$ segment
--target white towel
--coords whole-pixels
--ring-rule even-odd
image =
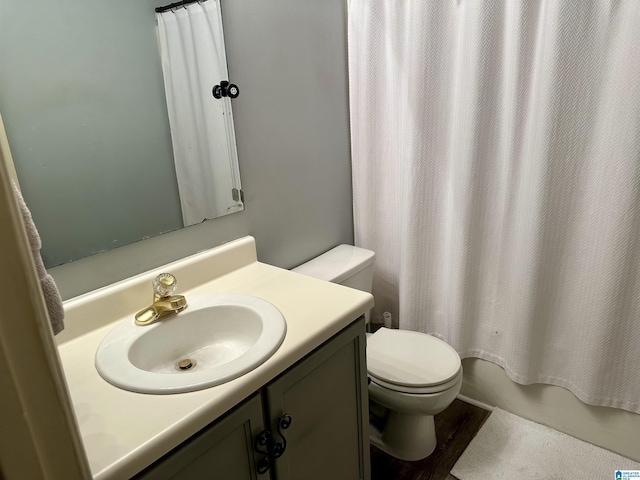
[[[26,231],[38,275],[54,335],[60,333],[64,328],[64,311],[61,297],[55,281],[47,272],[40,254],[41,245],[41,240],[31,214],[24,200],[20,191],[14,183],[13,185],[16,197],[23,217],[23,221]]]

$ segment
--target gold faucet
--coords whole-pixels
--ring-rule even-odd
[[[135,315],[135,325],[144,326],[150,325],[162,319],[180,312],[184,310],[187,306],[187,302],[185,297],[181,295],[171,295],[177,289],[177,282],[174,276],[168,273],[159,274],[154,280],[153,285],[154,292],[152,305],[142,310]]]

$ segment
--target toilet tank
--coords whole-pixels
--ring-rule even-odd
[[[291,270],[309,276],[371,293],[373,276],[373,266],[375,254],[373,251],[358,247],[342,244],[319,256]]]

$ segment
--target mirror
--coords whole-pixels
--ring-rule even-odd
[[[182,47],[187,60],[176,57],[177,43],[170,30],[175,26],[178,34],[186,28],[173,20],[184,20],[187,8],[158,14],[171,16],[166,29],[156,28],[155,8],[166,4],[159,0],[114,0],[107,2],[80,0],[61,0],[53,4],[36,0],[0,1],[0,63],[3,69],[0,85],[0,106],[21,189],[42,237],[45,266],[50,267],[243,209],[230,96],[215,99],[211,90],[222,81],[228,81],[219,0],[209,0],[195,6],[217,11],[217,15],[206,17],[209,26],[219,21],[219,28],[197,36],[217,40],[212,50],[218,62],[199,62],[210,64],[204,78],[179,79],[172,71],[183,71],[189,62],[197,64],[203,49],[197,41]],[[181,110],[187,103],[193,119],[187,121]]]

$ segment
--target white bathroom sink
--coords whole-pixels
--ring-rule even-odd
[[[187,296],[188,306],[186,310],[149,326],[136,326],[133,317],[122,321],[105,337],[97,349],[95,361],[97,370],[104,379],[116,386],[127,390],[144,393],[167,394],[194,391],[218,385],[234,379],[254,369],[268,359],[280,347],[286,332],[286,322],[280,311],[271,303],[256,297],[237,294],[209,294]]]

